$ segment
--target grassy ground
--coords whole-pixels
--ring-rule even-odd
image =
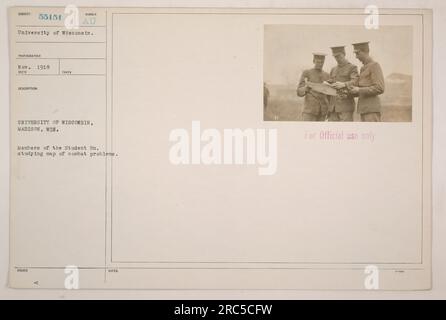
[[[270,95],[267,108],[264,111],[264,120],[269,121],[301,121],[304,98],[298,97],[294,87],[276,86],[269,86]],[[382,110],[381,119],[385,122],[410,122],[412,119],[412,106],[409,104],[401,104],[396,101],[401,99],[393,99],[384,96],[382,100]],[[355,111],[354,118],[355,121],[360,121],[359,116]]]

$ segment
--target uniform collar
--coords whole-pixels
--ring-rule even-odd
[[[373,59],[369,56],[363,63],[364,66],[369,64],[374,61],[373,60]]]

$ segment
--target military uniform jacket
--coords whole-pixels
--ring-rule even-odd
[[[303,113],[307,113],[316,115],[321,114],[327,114],[329,101],[327,96],[321,93],[315,92],[316,91],[305,92],[304,85],[305,87],[305,79],[310,82],[319,83],[329,80],[329,74],[322,70],[318,70],[313,68],[304,71],[301,75],[297,90],[297,94],[301,97],[305,96]]]
[[[361,114],[365,113],[376,112],[381,112],[381,103],[379,97],[379,95],[383,93],[385,89],[384,77],[380,66],[376,61],[371,60],[365,64],[361,68],[360,73],[357,84],[359,88],[358,108],[357,112]]]
[[[349,62],[333,67],[330,73],[330,82],[340,82],[344,83],[348,86],[355,84],[358,80],[358,71],[357,67]],[[355,109],[355,101],[352,95],[341,96],[343,97],[338,96],[333,99],[335,99],[334,103],[331,103],[329,109],[330,112],[353,112]]]

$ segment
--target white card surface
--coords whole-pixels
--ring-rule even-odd
[[[378,20],[360,10],[336,9],[193,9],[14,7],[10,8],[11,124],[11,211],[10,286],[17,288],[65,288],[230,289],[349,289],[418,290],[431,288],[431,249],[432,15],[430,10],[381,10]],[[342,82],[334,98],[302,86],[316,79],[330,86]],[[342,74],[345,63],[337,63],[331,48],[344,46],[345,58],[358,72]],[[343,92],[355,103],[353,112],[342,109]],[[325,53],[322,70],[313,65],[320,54]],[[332,121],[351,116],[353,121]],[[369,52],[359,45],[366,42]]]

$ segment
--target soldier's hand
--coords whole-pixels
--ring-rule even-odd
[[[355,87],[351,87],[350,89],[350,93],[354,95],[358,95],[359,93],[359,87],[353,86]]]
[[[345,83],[340,82],[336,82],[332,84],[332,88],[333,87],[338,90],[343,88],[346,87]]]

